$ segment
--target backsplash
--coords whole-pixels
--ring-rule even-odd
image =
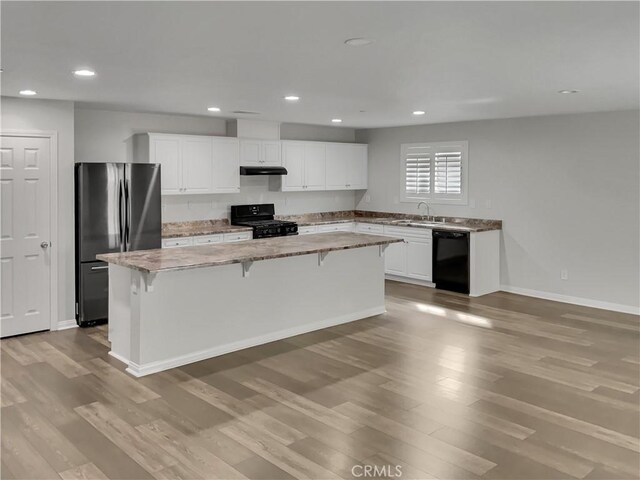
[[[275,203],[276,214],[285,215],[330,211],[353,210],[355,206],[356,193],[352,191],[330,191],[282,192],[269,190],[269,178],[261,176],[255,177],[241,177],[240,181],[241,193],[231,194],[168,196],[162,197],[162,222],[176,222],[228,218],[231,204]]]

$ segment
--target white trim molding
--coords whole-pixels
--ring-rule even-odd
[[[53,330],[59,331],[78,327],[77,323],[75,319],[68,319],[70,320],[65,320],[57,322],[56,328]]]
[[[500,290],[506,292],[532,297],[554,301],[582,306],[613,311],[636,315],[640,315],[640,307],[636,306],[615,303],[566,295],[517,287],[506,285],[501,285]]]
[[[299,335],[334,326],[386,313],[386,308],[382,306],[367,309],[292,328],[285,329],[235,342],[226,345],[216,346],[212,348],[142,365],[137,364],[112,351],[108,351],[110,355],[127,365],[126,371],[136,377],[140,377],[203,360],[248,348]]]

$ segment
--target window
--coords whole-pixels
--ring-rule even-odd
[[[467,203],[468,166],[468,142],[464,141],[444,142],[401,144],[401,202],[426,201],[437,204],[459,204],[463,205]]]

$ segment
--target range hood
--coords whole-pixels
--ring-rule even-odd
[[[266,166],[240,166],[240,175],[247,175],[245,176],[254,175],[287,175],[287,170],[283,167],[274,166],[270,167]]]

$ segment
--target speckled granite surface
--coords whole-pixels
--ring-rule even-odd
[[[217,219],[213,220],[206,220],[179,222],[162,223],[162,238],[169,238],[184,237],[204,235],[210,235],[224,233],[232,233],[244,231],[252,231],[252,227],[243,227],[230,225],[228,219]]]
[[[385,212],[365,211],[357,210],[355,211],[325,212],[299,215],[288,215],[276,216],[277,219],[296,221],[299,226],[304,226],[346,222],[357,222],[416,228],[439,229],[451,231],[474,232],[479,232],[502,229],[502,220],[475,219],[456,217],[437,217]],[[433,221],[433,224],[415,225],[417,224],[403,225],[398,224],[397,220]]]
[[[244,242],[164,249],[147,250],[122,253],[101,254],[97,256],[99,260],[149,273],[153,273],[215,266],[287,257],[389,244],[404,241],[400,238],[345,232],[332,232],[314,235],[278,237]]]
[[[502,220],[478,219],[455,217],[437,217],[385,212],[379,212],[356,210],[327,212],[293,215],[276,215],[275,219],[294,221],[300,226],[305,226],[335,223],[358,222],[417,228],[439,229],[452,231],[471,232],[479,232],[502,229]],[[217,219],[183,222],[163,223],[162,238],[169,238],[184,237],[244,231],[252,231],[250,227],[231,226],[227,219]],[[398,225],[397,220],[415,220],[419,221],[432,220],[436,218],[436,225]]]

